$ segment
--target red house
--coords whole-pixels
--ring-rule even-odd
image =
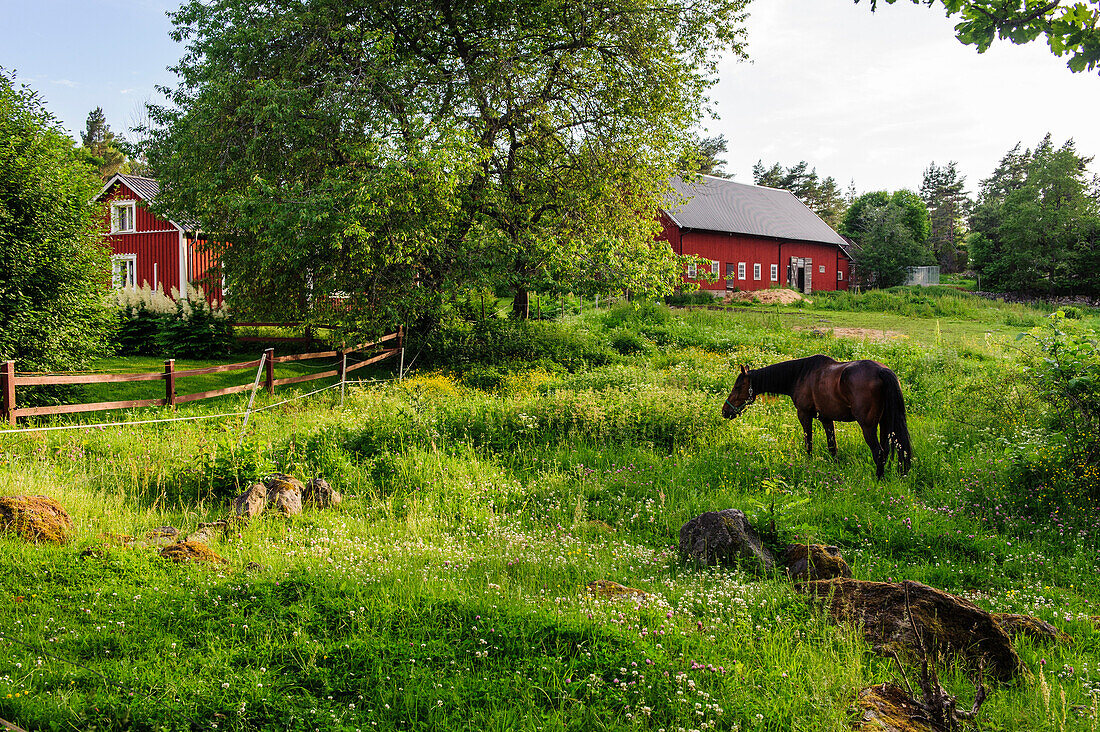
[[[851,259],[844,249],[845,240],[789,191],[739,183],[711,176],[701,176],[694,180],[672,179],[674,196],[683,201],[662,212],[663,237],[678,254],[698,256],[710,261],[710,271],[717,279],[711,282],[700,276],[695,265],[689,267],[684,279],[716,294],[732,290],[752,291],[784,286],[806,293],[818,290],[848,289]]]
[[[109,218],[105,221],[106,239],[112,248],[112,281],[115,288],[140,287],[147,282],[154,289],[169,295],[174,287],[182,297],[187,298],[192,282],[201,285],[211,301],[222,298],[220,269],[212,254],[204,247],[205,241],[194,222],[166,220],[155,215],[146,208],[159,192],[157,180],[138,176],[117,174],[110,178],[96,200],[109,202]]]

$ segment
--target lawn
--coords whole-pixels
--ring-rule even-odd
[[[29,729],[253,730],[404,729],[843,730],[851,727],[859,687],[900,678],[893,661],[876,655],[856,631],[830,623],[779,577],[683,564],[676,550],[679,526],[700,512],[740,507],[775,546],[810,540],[837,545],[860,580],[917,580],[968,598],[987,610],[1029,613],[1051,622],[1074,639],[1054,646],[1016,644],[1029,675],[1015,684],[993,684],[980,716],[982,729],[1096,730],[1100,682],[1100,505],[1094,484],[1066,472],[1066,447],[1028,376],[1024,317],[1043,327],[1044,312],[984,306],[967,316],[919,318],[881,311],[747,308],[719,312],[622,305],[529,326],[494,320],[457,324],[433,334],[411,379],[356,385],[343,403],[326,393],[254,414],[242,439],[240,418],[118,428],[0,435],[0,495],[41,492],[60,500],[76,521],[74,542],[58,548],[0,538],[0,716]],[[838,425],[839,456],[805,455],[789,398],[762,398],[735,421],[722,421],[718,410],[742,362],[754,366],[815,353],[879,360],[896,370],[905,392],[916,457],[912,473],[875,482],[869,453],[854,425]],[[112,546],[112,534],[139,536],[165,524],[187,531],[227,513],[227,500],[272,470],[325,478],[346,497],[337,508],[286,518],[266,514],[210,544],[227,565],[173,565],[149,549]],[[648,598],[592,596],[585,585],[601,578],[646,591]],[[967,709],[974,689],[961,667],[947,666],[943,678]],[[825,326],[906,332],[884,341],[836,338]],[[242,407],[239,394],[207,410]],[[114,368],[145,370],[129,360]]]

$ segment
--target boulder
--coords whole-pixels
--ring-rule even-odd
[[[903,689],[894,683],[887,683],[864,688],[857,694],[857,703],[861,716],[854,729],[866,732],[940,732],[942,728],[927,721],[927,712]]]
[[[268,495],[266,486],[259,483],[255,483],[245,492],[234,500],[233,505],[233,511],[234,515],[246,517],[250,518],[259,515],[266,507]]]
[[[794,580],[810,580],[831,579],[840,577],[847,578],[851,577],[851,570],[837,547],[818,544],[791,544],[787,548],[783,559],[783,563],[790,578]]]
[[[796,589],[824,604],[831,618],[860,628],[868,642],[880,652],[917,652],[918,640],[914,630],[915,624],[929,653],[953,655],[975,664],[982,659],[986,671],[997,680],[1008,681],[1025,670],[1013,647],[1011,640],[990,614],[970,602],[917,582],[887,583],[845,579],[807,581],[796,585]],[[907,592],[912,615],[912,622],[906,609]]]
[[[342,502],[342,496],[334,489],[322,478],[313,478],[305,484],[302,494],[302,498],[303,502],[312,504],[321,509],[328,508],[335,506]]]
[[[596,580],[589,583],[586,587],[587,591],[593,595],[605,597],[622,597],[629,596],[644,599],[650,598],[651,594],[643,590],[629,587],[623,585],[609,580]]]
[[[72,519],[61,505],[53,499],[46,496],[36,495],[22,495],[18,496],[0,497],[0,531],[15,533],[30,542],[41,543],[65,544],[70,540],[74,525]]]
[[[1063,643],[1073,643],[1072,638],[1049,623],[1033,616],[1008,613],[994,613],[993,618],[1002,629],[1014,640],[1022,636],[1027,638],[1036,643],[1044,644]]]
[[[165,547],[160,552],[160,556],[177,563],[186,562],[207,562],[223,564],[228,564],[228,561],[218,555],[203,543],[185,540]]]
[[[176,542],[180,536],[179,530],[171,526],[160,526],[146,533],[147,545],[158,546],[166,546]]]
[[[681,527],[679,534],[679,551],[682,559],[704,565],[722,565],[731,566],[743,563],[757,571],[773,571],[775,564],[774,558],[741,511],[736,509],[726,509],[721,511],[704,513],[690,520]]]
[[[268,504],[285,515],[298,515],[302,513],[302,494],[305,486],[299,480],[284,474],[276,473],[265,477],[264,484],[267,490],[267,498]]]

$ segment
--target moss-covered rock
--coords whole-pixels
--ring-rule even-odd
[[[74,525],[72,519],[62,506],[55,500],[46,496],[36,495],[23,495],[19,496],[0,497],[0,531],[14,533],[31,542],[40,543],[66,544],[70,540]]]
[[[586,588],[589,593],[600,597],[634,597],[644,599],[651,597],[651,594],[643,590],[628,587],[610,580],[596,580],[589,583]]]
[[[169,559],[174,562],[206,562],[222,564],[228,564],[228,561],[217,554],[204,544],[197,542],[184,540],[165,547],[160,552],[160,556]]]
[[[305,487],[302,482],[291,476],[279,473],[275,473],[266,477],[263,483],[267,490],[267,504],[286,515],[298,515],[302,513],[302,497]]]
[[[883,653],[899,652],[913,654],[918,647],[918,632],[925,648],[932,654],[948,654],[975,664],[982,659],[986,671],[997,680],[1008,681],[1026,671],[1008,636],[990,614],[968,601],[917,582],[887,583],[845,579],[800,582],[795,588],[823,604],[832,619],[859,627],[870,644]],[[907,593],[912,615],[911,621],[906,605]]]
[[[992,616],[999,626],[1014,640],[1022,636],[1040,644],[1073,643],[1072,638],[1049,623],[1033,616],[1008,613],[996,613]]]
[[[795,580],[814,580],[852,577],[851,570],[837,547],[818,544],[791,544],[787,548],[782,561],[789,576]]]
[[[857,697],[857,705],[862,715],[854,728],[863,732],[941,732],[942,728],[923,719],[925,712],[920,706],[906,691],[896,684],[886,683],[865,688],[860,691]]]

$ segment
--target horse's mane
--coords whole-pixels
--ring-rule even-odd
[[[754,392],[761,393],[789,394],[794,385],[802,379],[806,374],[824,366],[836,362],[829,357],[819,354],[813,356],[781,362],[750,371],[750,377]]]

